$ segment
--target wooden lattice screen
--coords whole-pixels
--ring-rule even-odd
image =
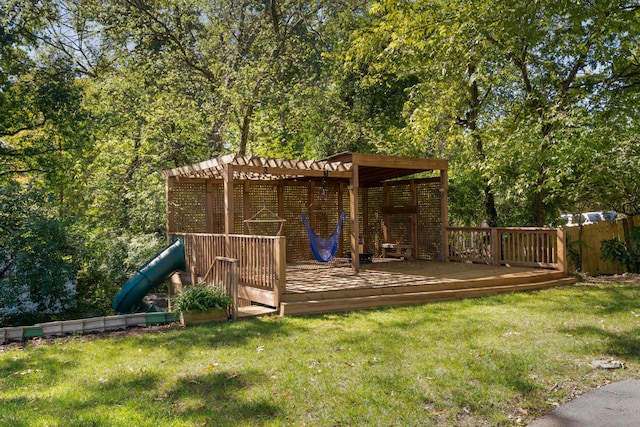
[[[308,203],[308,183],[301,183],[291,182],[285,184],[283,188],[284,212],[284,217],[287,221],[285,225],[285,236],[287,236],[287,261],[291,261],[309,259],[311,255],[310,252],[305,227],[301,220],[301,213]]]
[[[346,184],[335,181],[324,183],[325,195],[321,194],[322,186],[318,181],[237,181],[233,190],[235,216],[233,222],[234,234],[276,235],[279,224],[267,223],[252,223],[249,230],[244,220],[250,218],[263,207],[287,220],[283,228],[283,235],[287,237],[287,261],[307,260],[312,258],[305,226],[299,218],[303,210],[307,210],[312,226],[318,235],[329,236],[336,226],[339,214],[343,211],[349,215],[349,192]],[[415,180],[393,181],[384,185],[362,188],[359,193],[360,233],[364,252],[380,255],[382,251],[382,243],[414,244],[414,238],[418,248],[417,257],[421,259],[440,259],[442,249],[441,238],[441,195],[438,177]],[[213,179],[181,179],[172,183],[169,196],[169,233],[224,233],[224,194],[222,181]],[[343,225],[343,233],[339,256],[350,250],[350,222],[348,218]],[[387,240],[384,234],[383,223],[387,224]],[[403,206],[396,211],[388,207]]]
[[[436,179],[417,182],[417,188],[419,204],[418,209],[418,258],[428,260],[442,260],[442,225],[441,198],[440,183]]]
[[[206,182],[203,180],[191,180],[187,182],[174,183],[171,192],[171,196],[169,204],[169,214],[172,218],[173,230],[168,231],[177,231],[189,233],[207,232],[206,197]]]

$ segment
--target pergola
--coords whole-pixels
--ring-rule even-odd
[[[321,186],[323,194],[326,186],[335,190],[336,196],[332,199],[336,209],[343,209],[349,217],[345,242],[349,244],[354,272],[360,270],[360,252],[380,249],[380,243],[392,244],[390,234],[398,233],[415,258],[444,259],[446,246],[448,161],[443,159],[414,158],[346,152],[319,160],[297,160],[233,155],[232,154],[163,172],[167,183],[167,228],[169,233],[180,232],[247,234],[246,222],[256,211],[261,190],[264,197],[263,204],[283,218],[288,220],[284,234],[287,238],[287,251],[297,248],[294,237],[301,233],[300,227],[293,224],[301,208],[313,202]],[[396,232],[391,225],[395,217],[405,218]],[[421,241],[418,236],[427,234]],[[438,248],[436,252],[426,247]]]

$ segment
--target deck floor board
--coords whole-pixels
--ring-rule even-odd
[[[558,271],[532,268],[510,267],[497,267],[481,264],[449,263],[425,261],[402,261],[378,262],[362,265],[359,274],[354,274],[349,263],[345,261],[338,261],[330,265],[321,265],[310,263],[295,263],[287,266],[287,277],[286,294],[296,294],[363,289],[370,289],[396,287],[453,284],[472,281],[497,282],[503,283],[512,280],[526,280],[539,281],[551,276],[558,275]]]

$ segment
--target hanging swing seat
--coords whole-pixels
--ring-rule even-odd
[[[271,211],[268,208],[264,207],[251,217],[242,221],[246,224],[248,229],[250,233],[254,233],[251,229],[251,224],[279,224],[279,227],[276,236],[281,236],[284,226],[287,220],[279,217],[279,216]]]
[[[301,220],[305,225],[309,238],[310,248],[316,260],[320,262],[329,262],[335,255],[337,251],[341,234],[343,223],[346,218],[346,213],[342,212],[339,217],[337,226],[331,235],[327,237],[319,237],[312,228],[305,211],[301,215]]]

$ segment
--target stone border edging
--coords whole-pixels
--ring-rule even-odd
[[[175,312],[154,312],[152,313],[139,313],[123,315],[106,316],[82,319],[41,323],[30,326],[21,326],[0,328],[0,345],[13,341],[21,341],[29,338],[70,335],[110,331],[124,329],[134,326],[144,327],[175,322],[179,320]]]

